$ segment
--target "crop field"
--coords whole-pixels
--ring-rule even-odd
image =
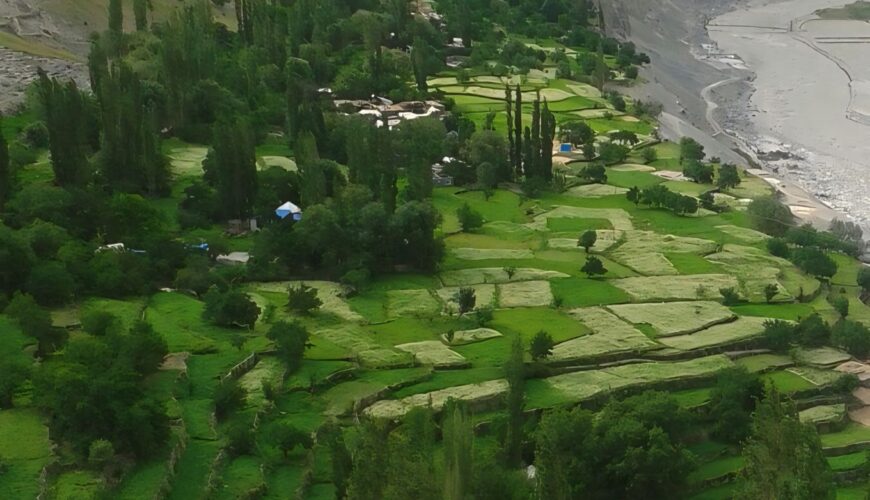
[[[693,301],[689,302],[677,302],[615,305],[607,307],[621,318],[631,323],[638,324],[647,324],[654,328],[659,337],[673,336],[693,333],[721,323],[725,323],[736,319],[736,315],[730,310],[717,302],[705,301]]]
[[[379,418],[396,418],[403,415],[415,407],[430,406],[438,412],[450,398],[466,402],[472,407],[481,407],[487,404],[499,403],[502,396],[506,393],[508,385],[506,380],[495,380],[487,382],[458,386],[417,395],[411,396],[398,400],[382,400],[365,409],[365,414]]]
[[[448,348],[440,341],[421,341],[423,342],[408,343],[395,346],[399,350],[413,354],[418,363],[426,365],[431,365],[437,368],[452,368],[466,366],[468,365],[464,357]]]
[[[623,250],[624,244],[618,251],[611,254],[611,257],[618,262],[645,276],[660,276],[675,275],[679,274],[677,270],[672,264],[664,255],[657,253],[638,253]]]
[[[840,350],[829,347],[821,347],[819,348],[802,348],[796,349],[793,355],[796,361],[803,364],[824,368],[830,368],[850,360],[851,356],[847,353]]]
[[[817,424],[837,423],[842,421],[846,416],[846,409],[845,404],[836,404],[832,405],[822,405],[809,408],[799,412],[799,417],[802,422]]]
[[[741,358],[736,360],[736,364],[745,368],[750,372],[760,372],[767,371],[772,369],[789,367],[794,365],[794,361],[788,356],[771,354],[760,354]]]
[[[481,284],[470,286],[475,292],[476,301],[475,308],[478,309],[483,307],[496,305],[496,285],[489,285]],[[437,290],[436,293],[444,305],[444,309],[449,313],[458,314],[459,310],[459,306],[455,298],[461,287],[445,287]]]
[[[719,290],[723,288],[739,288],[739,282],[734,276],[725,274],[702,274],[700,275],[690,275],[654,277],[634,277],[612,280],[612,284],[620,288],[629,294],[634,302],[644,302],[670,300],[717,299],[721,297]]]
[[[689,334],[660,338],[660,343],[673,348],[683,350],[692,350],[731,344],[760,336],[764,329],[763,324],[767,319],[752,317],[744,317],[729,323],[717,324],[706,329]]]
[[[550,305],[553,301],[553,295],[548,281],[524,281],[526,282],[509,283],[498,285],[499,305],[504,308],[525,307],[542,307]]]
[[[504,336],[499,332],[489,328],[476,328],[478,329],[456,331],[453,335],[452,340],[448,340],[447,335],[442,335],[442,340],[449,345],[453,346],[470,344],[501,337]]]
[[[473,268],[442,272],[440,277],[445,286],[465,286],[489,283],[501,284],[514,282],[527,281],[536,281],[570,277],[568,274],[558,272],[539,269],[527,268],[520,268],[514,269],[511,275],[503,268]]]
[[[692,360],[668,363],[658,363],[654,362],[625,365],[597,370],[575,372],[547,378],[546,382],[555,389],[563,394],[569,401],[578,402],[603,393],[628,387],[642,387],[665,382],[698,378],[713,377],[716,373],[734,365],[726,356],[717,355]]]
[[[459,259],[468,260],[510,259],[531,259],[535,256],[531,250],[525,249],[497,249],[475,248],[454,248],[450,250],[453,255]]]
[[[608,355],[627,353],[639,353],[660,347],[641,332],[604,309],[594,307],[575,310],[570,314],[591,329],[591,334],[564,342],[556,345],[553,350],[552,359],[559,361],[576,361]]]

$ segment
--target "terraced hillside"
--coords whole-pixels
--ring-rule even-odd
[[[837,348],[817,347],[772,352],[761,337],[769,319],[795,322],[816,312],[831,323],[839,317],[828,298],[845,296],[852,318],[866,321],[870,316],[855,284],[860,264],[845,255],[836,255],[838,273],[825,284],[768,251],[767,236],[752,228],[745,208],[750,200],[772,192],[765,182],[742,171],[740,186],[716,191],[717,210],[701,209],[686,216],[628,200],[631,188],[659,186],[695,199],[713,187],[689,181],[682,174],[679,145],[656,139],[654,118],[640,115],[632,104],[623,112],[590,84],[555,77],[554,66],[524,76],[439,74],[428,83],[453,102],[453,111],[480,125],[491,119],[496,131],[506,130],[505,85],[519,86],[525,102],[545,98],[560,125],[582,118],[594,131],[597,147],[614,142],[614,132],[631,132],[638,137],[623,160],[607,165],[600,183],[588,183],[583,171],[592,163],[577,151],[556,154],[554,163],[565,184],[531,194],[508,182],[491,191],[454,187],[436,187],[431,199],[442,218],[438,231],[445,244],[445,256],[433,274],[395,271],[377,276],[352,294],[345,284],[326,280],[246,281],[242,272],[226,272],[260,308],[254,329],[218,327],[204,319],[205,301],[191,292],[167,288],[152,294],[121,300],[89,298],[52,311],[55,323],[82,339],[81,319],[93,311],[112,312],[129,323],[142,318],[167,342],[170,353],[147,381],[147,393],[166,405],[172,431],[170,441],[154,456],[125,471],[111,495],[118,498],[335,498],[331,444],[318,440],[329,426],[338,424],[349,443],[359,438],[359,423],[367,418],[391,423],[421,407],[440,412],[451,399],[467,402],[475,425],[474,448],[496,450],[510,386],[505,373],[513,344],[519,339],[525,349],[542,330],[554,340],[551,352],[537,360],[526,354],[525,411],[530,418],[548,409],[579,406],[598,408],[607,400],[654,389],[672,393],[683,408],[704,416],[719,373],[741,366],[799,402],[801,419],[818,427],[827,458],[847,498],[861,487],[870,442],[869,389],[860,387],[852,394],[842,389],[845,372],[870,385],[870,366]],[[103,484],[92,466],[68,460],[68,451],[52,447],[46,424],[35,410],[30,386],[15,395],[16,409],[0,411],[0,456],[7,469],[0,477],[0,497],[34,497],[41,492],[61,498],[91,498],[102,494]],[[175,216],[186,189],[202,176],[207,147],[171,139],[162,144],[172,166],[173,183],[170,195],[147,202],[167,219],[176,238],[189,242],[220,234],[223,228],[193,229],[182,227]],[[703,426],[690,448],[699,465],[689,478],[691,493],[702,499],[728,498],[743,463],[738,448],[711,440]],[[267,333],[282,320],[297,320],[311,332],[300,368],[292,373]],[[254,435],[241,453],[237,429],[215,415],[215,405],[225,380],[237,380],[245,399],[235,421],[249,422]],[[296,158],[280,138],[271,138],[257,149],[257,168],[277,167],[297,173]],[[0,348],[26,361],[36,347],[7,316],[0,314]],[[288,289],[311,286],[322,304],[309,315],[288,309]],[[50,185],[53,178],[46,152],[21,170],[23,183]],[[282,423],[297,429],[307,438],[287,437],[292,445],[281,450],[269,441],[269,431]],[[463,232],[457,210],[466,206],[483,217],[481,227]],[[255,236],[230,238],[227,250],[252,251]],[[83,20],[98,14],[84,2],[68,14]],[[595,232],[596,242],[586,252],[577,238],[586,231]],[[581,270],[591,256],[605,267],[600,274]],[[47,465],[54,464],[44,486],[38,480]],[[473,304],[460,299],[473,293]]]

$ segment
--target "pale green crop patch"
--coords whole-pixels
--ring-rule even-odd
[[[660,338],[659,341],[669,347],[686,351],[732,344],[761,336],[764,330],[764,324],[767,320],[766,318],[752,317],[744,317],[730,323],[718,324],[711,327],[691,334]]]
[[[842,422],[846,415],[846,407],[844,403],[829,405],[822,405],[809,408],[799,412],[799,418],[801,422],[816,424],[837,423]]]
[[[438,413],[449,399],[453,399],[466,402],[472,410],[499,406],[508,389],[507,380],[499,379],[476,384],[462,385],[411,396],[398,400],[380,400],[364,410],[365,414],[374,418],[397,419],[403,416],[413,408],[430,407]]]
[[[483,248],[455,248],[450,250],[453,255],[460,259],[467,260],[511,259],[530,259],[534,258],[534,253],[528,249],[505,249]]]
[[[629,294],[634,302],[645,302],[671,300],[691,300],[696,299],[705,300],[721,298],[720,288],[732,288],[739,289],[739,282],[734,276],[723,274],[699,274],[697,275],[665,276],[643,277],[633,277],[611,280],[611,283]]]
[[[624,233],[623,231],[604,229],[596,229],[596,239],[595,243],[590,249],[590,253],[604,253],[621,241]],[[578,249],[583,249],[577,245],[579,236],[576,238],[550,238],[547,243],[549,248],[561,250]]]
[[[441,309],[441,305],[438,299],[436,299],[430,291],[424,289],[422,290],[392,290],[387,292],[387,309],[390,316],[394,317],[413,316],[411,317],[430,316],[437,314]]]
[[[615,390],[630,387],[642,387],[662,383],[712,377],[720,371],[733,366],[731,360],[722,354],[678,362],[648,362],[624,365],[596,370],[574,372],[547,378],[546,382],[566,395],[572,401],[582,401]]]
[[[453,346],[465,345],[484,341],[504,336],[499,332],[489,328],[478,328],[476,329],[458,331],[454,332],[452,340],[448,340],[447,334],[442,334],[441,338],[444,343]]]
[[[496,304],[496,289],[495,285],[487,284],[469,286],[475,291],[475,309],[490,306],[494,307]],[[462,287],[446,287],[436,290],[436,293],[443,304],[444,311],[450,314],[458,314],[459,310],[459,305],[457,301],[457,295]]]
[[[663,337],[690,334],[723,323],[734,321],[737,317],[731,310],[717,302],[707,301],[684,301],[676,302],[614,305],[607,307],[621,318],[635,324],[648,324],[655,329],[659,337]]]
[[[499,306],[505,308],[528,307],[542,307],[549,306],[553,301],[553,295],[548,281],[527,281],[502,284],[498,286]]]
[[[357,325],[348,323],[328,328],[319,329],[314,332],[315,336],[323,338],[353,353],[360,363],[368,367],[379,368],[407,366],[413,363],[413,358],[410,354],[380,345],[374,339],[373,335]]]
[[[456,368],[468,366],[469,364],[463,356],[456,352],[451,350],[440,341],[424,341],[397,345],[396,348],[402,351],[407,352],[412,354],[418,363],[425,365],[431,365],[437,368]]]
[[[286,293],[290,287],[296,288],[303,284],[317,290],[317,298],[323,303],[318,310],[332,314],[346,321],[358,322],[364,319],[361,315],[353,311],[342,295],[344,290],[343,286],[339,283],[328,281],[288,281],[284,282],[257,282],[250,285],[249,289],[255,292]]]
[[[489,283],[496,284],[525,281],[536,281],[571,277],[569,275],[561,272],[530,268],[516,268],[510,273],[504,268],[475,268],[441,272],[440,277],[445,286],[465,286]]]
[[[573,361],[625,353],[641,352],[659,348],[658,344],[650,339],[640,331],[600,306],[571,310],[570,315],[588,327],[592,332],[591,334],[566,341],[555,346],[550,359],[557,361]]]
[[[816,348],[799,348],[795,350],[793,356],[798,363],[823,368],[831,368],[841,364],[851,359],[851,355],[838,349],[830,347],[820,347]]]

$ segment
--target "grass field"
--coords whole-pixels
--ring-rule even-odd
[[[47,426],[43,424],[41,417],[34,411],[27,409],[0,410],[0,456],[8,465],[8,469],[0,480],[0,498],[36,498],[39,491],[39,478],[42,468],[50,462],[52,458]]]

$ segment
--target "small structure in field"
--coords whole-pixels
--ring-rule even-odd
[[[243,265],[247,264],[250,258],[249,253],[245,252],[231,252],[231,253],[217,256],[216,260],[219,264],[235,266]]]
[[[291,202],[287,202],[276,208],[275,212],[278,217],[282,219],[285,219],[289,217],[294,221],[298,221],[302,219],[302,212],[301,208]]]
[[[437,187],[447,187],[455,185],[453,177],[448,175],[444,172],[445,166],[457,160],[454,158],[448,157],[444,157],[441,162],[433,164],[431,168],[432,170],[432,177],[433,185]]]
[[[249,232],[254,232],[259,231],[258,222],[256,218],[251,218],[249,219],[232,219],[228,221],[227,233],[234,235],[240,235]]]

